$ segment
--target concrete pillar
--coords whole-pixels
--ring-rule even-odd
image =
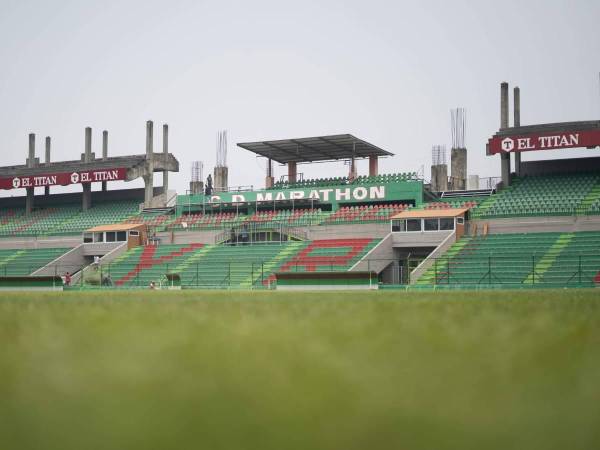
[[[349,173],[348,178],[351,182],[352,181],[356,179],[357,175],[356,161],[354,157],[352,157],[350,161]]]
[[[373,155],[369,157],[369,176],[377,176],[378,174],[378,156],[374,155]]]
[[[214,167],[214,190],[218,192],[223,192],[228,190],[228,167]]]
[[[501,176],[503,187],[506,187],[510,185],[510,154],[508,153],[502,153],[501,156]]]
[[[295,162],[289,162],[287,163],[288,169],[288,182],[291,183],[295,183],[297,180],[297,163]]]
[[[153,155],[153,122],[151,121],[147,121],[146,124],[146,158],[147,160],[151,160]]]
[[[27,168],[34,168],[36,164],[35,163],[35,134],[30,132],[29,137],[28,157],[26,162]],[[26,214],[30,214],[32,212],[34,205],[34,188],[26,188]]]
[[[520,127],[520,88],[515,86],[513,93],[514,93],[513,106],[514,110],[513,115],[514,127]],[[521,172],[521,152],[515,152],[514,155],[515,172],[516,176],[520,176]]]
[[[431,190],[435,192],[440,192],[448,190],[448,183],[447,164],[441,164],[437,165],[431,165]]]
[[[265,188],[269,189],[273,187],[274,183],[273,171],[272,160],[269,158],[267,161],[266,175],[265,182]]]
[[[168,124],[163,124],[163,156],[165,159],[165,165],[167,160],[168,154]],[[165,207],[166,205],[169,186],[169,174],[168,170],[163,170],[163,192],[165,195]]]
[[[91,150],[92,144],[92,129],[89,127],[85,127],[85,139],[84,158],[84,162],[88,163],[92,162],[92,154]],[[92,198],[91,183],[83,183],[82,186],[83,190],[82,199],[82,210],[86,211],[91,208],[92,204]]]
[[[143,178],[145,183],[145,195],[144,206],[148,208],[152,206],[153,194],[153,125],[153,121],[146,121],[146,149],[147,171]]]
[[[102,134],[102,160],[105,160],[104,161],[108,159],[108,131],[104,130]],[[103,181],[101,187],[102,185],[102,191],[105,192],[107,191],[107,182]]]
[[[507,82],[501,82],[501,106],[500,125],[500,129],[504,129],[509,127],[509,96],[508,89],[509,87]]]
[[[86,127],[85,130],[85,143],[84,158],[84,162],[88,163],[92,161],[91,151],[92,143],[92,130],[90,127]]]
[[[509,127],[509,96],[508,89],[509,87],[507,82],[501,82],[501,98],[500,125],[500,129],[505,129]],[[501,177],[503,186],[506,187],[510,185],[510,153],[501,153]]]
[[[48,135],[45,139],[45,165],[49,165],[51,161],[51,139]],[[49,196],[50,194],[50,186],[47,186],[44,188],[45,196]]]
[[[462,190],[466,189],[467,167],[467,150],[464,148],[451,148],[451,170],[452,184],[451,189],[456,190]]]
[[[191,181],[190,184],[190,194],[193,195],[202,194],[204,193],[204,189],[203,182],[201,181]]]

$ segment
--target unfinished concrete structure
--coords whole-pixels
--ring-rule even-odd
[[[509,128],[509,87],[507,82],[503,82],[501,83],[500,122],[500,131]],[[510,185],[510,153],[504,153],[500,155],[501,159],[501,176],[502,184],[505,188]]]
[[[585,148],[590,149],[600,146],[600,121],[584,121],[540,124],[525,126],[521,125],[520,108],[520,87],[514,87],[514,127],[509,127],[509,86],[507,82],[502,82],[500,100],[500,129],[487,141],[487,155],[500,155],[502,184],[505,188],[511,184],[511,154],[514,154],[514,171],[517,176],[523,174],[525,163],[521,163],[521,152],[530,151],[537,151],[558,150],[576,148]]]
[[[513,108],[514,106],[513,115],[513,121],[514,127],[520,127],[520,89],[518,86],[514,88],[513,95]],[[521,173],[521,155],[518,151],[514,156],[515,173],[518,177]]]
[[[145,196],[144,207],[158,207],[165,206],[166,196],[154,197],[153,186],[153,174],[156,170],[163,173],[170,171],[179,172],[179,164],[176,158],[168,152],[168,144],[163,142],[163,153],[153,153],[152,131],[153,123],[148,121],[146,127],[146,153],[142,155],[108,157],[108,131],[103,131],[102,148],[102,158],[97,160],[92,149],[92,130],[89,126],[85,129],[84,150],[79,160],[51,162],[50,158],[51,140],[47,137],[45,143],[45,163],[41,164],[35,153],[36,136],[31,132],[28,137],[28,157],[25,165],[0,167],[0,189],[14,189],[25,188],[27,193],[25,209],[28,214],[34,209],[35,188],[44,188],[44,192],[48,195],[50,186],[78,184],[82,184],[82,207],[84,211],[92,207],[92,185],[100,182],[105,192],[107,181],[132,181],[141,177],[145,182]],[[167,184],[164,188],[169,189]]]
[[[214,190],[218,192],[223,192],[227,191],[229,186],[228,179],[227,154],[227,131],[223,130],[217,134],[216,164],[214,171]]]
[[[441,145],[432,146],[432,155],[431,178],[431,190],[435,192],[442,192],[448,190],[448,173],[446,159],[446,147]]]
[[[467,150],[465,145],[466,114],[464,108],[457,108],[451,111],[451,127],[452,137],[451,160],[451,190],[464,190],[466,187],[467,173]]]
[[[189,189],[190,194],[195,195],[204,193],[203,172],[203,163],[200,161],[193,161],[191,171],[191,179]]]

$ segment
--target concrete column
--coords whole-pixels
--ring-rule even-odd
[[[295,162],[289,162],[287,163],[288,169],[288,182],[291,183],[295,183],[297,180],[297,163]]]
[[[515,87],[513,92],[514,94],[513,106],[514,110],[513,115],[514,127],[520,127],[520,87]],[[521,152],[515,152],[514,156],[515,172],[516,176],[520,176],[521,172]]]
[[[437,192],[448,191],[448,173],[446,164],[441,164],[437,165],[431,165],[431,187],[432,191]]]
[[[153,192],[153,122],[148,120],[146,123],[146,149],[147,171],[143,178],[145,183],[145,195],[144,206],[148,208],[152,206]]]
[[[191,181],[189,185],[190,187],[190,194],[192,195],[203,194],[204,192],[204,185],[202,181]]]
[[[151,160],[153,155],[153,122],[151,121],[147,121],[146,124],[146,158],[147,160]]]
[[[49,165],[51,161],[51,139],[48,135],[45,139],[45,165]],[[44,188],[45,196],[49,196],[50,194],[50,186],[47,186]]]
[[[36,164],[35,163],[35,136],[34,132],[29,134],[29,139],[28,156],[26,164],[28,168],[34,168]],[[32,212],[34,205],[34,188],[26,188],[26,214],[30,214]]]
[[[462,190],[466,189],[467,167],[467,150],[464,148],[451,148],[451,170],[452,184],[451,189],[456,190]]]
[[[500,127],[502,129],[509,127],[509,95],[508,90],[509,86],[507,82],[501,82],[501,104]]]
[[[510,154],[508,153],[503,153],[499,156],[501,156],[501,175],[503,186],[504,187],[506,187],[510,185]]]
[[[369,159],[369,176],[377,176],[378,174],[378,156],[370,156]]]
[[[89,127],[85,127],[85,137],[84,160],[85,163],[90,163],[92,160],[91,152],[92,140],[92,129]],[[91,208],[92,204],[92,200],[91,183],[82,183],[83,190],[82,199],[82,210],[86,211]]]
[[[265,188],[269,189],[273,187],[274,183],[273,170],[272,161],[269,157],[267,164],[267,172],[265,180]]]
[[[165,164],[168,157],[168,124],[163,124],[163,156],[165,159]],[[168,199],[167,198],[169,186],[169,174],[168,170],[163,170],[163,193],[165,196],[165,206]]]
[[[356,162],[354,157],[352,157],[350,161],[349,175],[348,178],[351,181],[353,181],[357,176]]]
[[[104,161],[108,159],[108,131],[104,129],[102,136],[102,158]],[[107,182],[103,180],[102,185],[102,191],[105,192],[107,191]]]
[[[500,129],[505,129],[509,127],[509,96],[508,89],[509,87],[507,82],[501,82],[501,94]],[[510,153],[501,153],[501,177],[503,186],[506,187],[510,185]]]
[[[92,161],[91,153],[92,141],[92,130],[90,127],[86,127],[85,130],[85,143],[84,158],[84,162],[88,163]]]
[[[228,188],[228,167],[222,166],[224,167],[214,167],[214,189],[219,192],[225,192]]]

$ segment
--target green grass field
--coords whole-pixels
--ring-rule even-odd
[[[567,290],[562,291],[417,293],[391,292],[350,293],[200,292],[138,292],[19,294],[2,293],[0,305],[0,449],[92,450],[97,449],[345,449],[600,449],[600,291]]]

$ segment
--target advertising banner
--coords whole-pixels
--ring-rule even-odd
[[[115,168],[113,169],[108,169],[84,171],[60,173],[51,173],[32,176],[21,176],[0,178],[0,188],[5,190],[22,188],[54,186],[59,185],[64,186],[72,184],[91,183],[96,182],[126,180],[127,169],[123,168]]]
[[[556,132],[546,133],[533,133],[521,135],[507,136],[496,136],[488,140],[488,154],[492,155],[500,153],[563,149],[583,147],[592,148],[600,145],[600,129],[582,131],[557,133]]]

